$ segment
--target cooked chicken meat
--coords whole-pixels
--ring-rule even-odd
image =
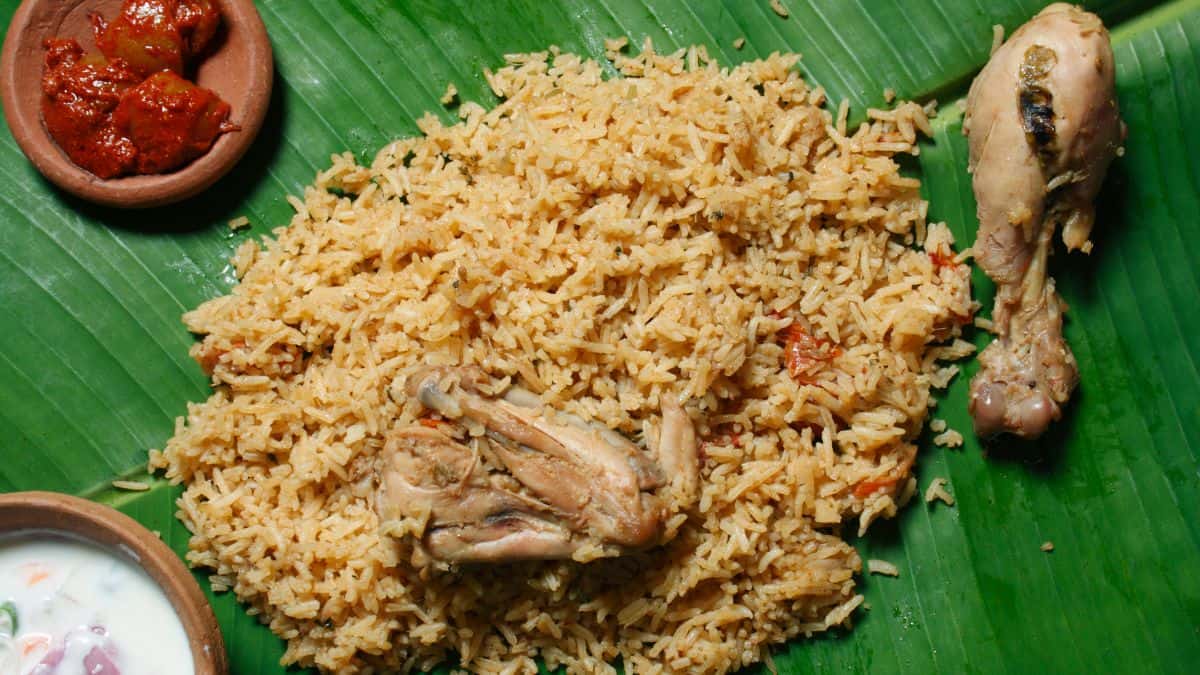
[[[698,453],[693,425],[678,403],[664,403],[662,421],[652,447],[656,458],[614,431],[544,407],[537,396],[514,387],[497,396],[489,395],[490,383],[479,370],[468,368],[430,368],[409,379],[409,394],[442,418],[428,426],[418,425],[393,431],[384,447],[377,508],[383,521],[412,517],[425,522],[417,550],[422,556],[445,562],[494,562],[531,559],[590,558],[650,547],[662,541],[667,507],[657,488],[673,489],[672,500],[685,504],[695,499],[698,482]]]
[[[1056,225],[1061,227],[1067,249],[1091,251],[1089,236],[1094,220],[1093,201],[1126,133],[1115,100],[1113,55],[1106,30],[1098,17],[1069,4],[1053,3],[1022,27],[997,51],[973,83],[968,98],[964,129],[969,138],[970,164],[980,226],[973,250],[976,261],[997,286],[993,318],[997,339],[980,354],[981,369],[970,384],[970,408],[979,436],[1008,432],[1026,438],[1037,438],[1057,418],[1078,382],[1077,364],[1061,332],[1064,305],[1046,271]]]
[[[544,517],[545,506],[491,479],[480,461],[478,447],[472,448],[435,429],[415,425],[392,433],[385,447],[386,463],[381,471],[380,516],[385,519],[407,516],[429,517],[425,539],[426,547],[437,558],[449,561],[490,561],[517,558],[553,558],[569,556],[572,550],[570,530]]]

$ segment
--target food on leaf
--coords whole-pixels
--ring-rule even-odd
[[[997,51],[973,83],[968,97],[964,131],[969,137],[970,163],[980,225],[973,251],[978,264],[998,286],[992,320],[998,338],[980,354],[981,370],[971,382],[969,403],[977,434],[987,437],[1006,432],[1029,439],[1038,437],[1059,417],[1079,379],[1075,359],[1061,332],[1064,305],[1046,268],[1055,229],[1061,226],[1066,247],[1090,252],[1089,234],[1095,217],[1093,201],[1125,135],[1115,99],[1113,56],[1107,32],[1098,17],[1073,6],[1056,2],[1023,26]]]

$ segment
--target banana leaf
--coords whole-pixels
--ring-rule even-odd
[[[0,491],[44,489],[78,493],[118,506],[184,553],[189,533],[173,518],[177,489],[144,474],[146,449],[163,445],[188,402],[208,396],[207,380],[186,353],[193,340],[180,323],[180,313],[229,289],[235,280],[227,260],[238,244],[289,221],[288,194],[298,194],[333,154],[347,149],[366,159],[389,140],[417,132],[415,121],[428,109],[451,121],[454,112],[438,102],[450,81],[463,100],[495,102],[480,72],[501,65],[504,53],[559,47],[600,59],[605,37],[651,38],[660,50],[702,43],[726,65],[784,50],[801,52],[800,71],[859,116],[891,87],[899,97],[942,101],[934,132],[911,169],[922,178],[932,220],[947,221],[963,247],[973,241],[976,222],[957,102],[988,55],[994,23],[1011,30],[1041,9],[1037,0],[782,0],[790,15],[781,18],[765,0],[264,0],[259,6],[274,44],[278,71],[266,127],[241,165],[206,194],[186,204],[134,213],[100,209],[57,191],[26,162],[6,129],[0,137]],[[863,556],[895,562],[901,576],[861,578],[870,608],[856,613],[855,628],[781,646],[772,659],[779,672],[1194,672],[1200,659],[1200,290],[1200,36],[1200,0],[1085,2],[1113,28],[1120,105],[1130,130],[1125,155],[1114,164],[1102,195],[1093,254],[1054,255],[1051,268],[1070,307],[1066,332],[1079,361],[1083,383],[1065,419],[1038,443],[981,446],[969,432],[965,384],[976,368],[970,363],[942,398],[936,414],[968,436],[962,449],[939,448],[924,436],[916,470],[923,487],[935,476],[947,478],[956,506],[914,504],[855,543]],[[236,673],[282,673],[280,642],[226,594],[212,596]],[[114,478],[133,476],[152,481],[149,493],[121,493],[107,487]],[[976,271],[975,293],[987,305],[992,285]],[[250,219],[251,229],[234,233],[225,224],[239,215]],[[1,0],[0,17],[6,25],[18,2]]]

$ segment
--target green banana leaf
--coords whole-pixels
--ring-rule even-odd
[[[259,6],[275,47],[278,71],[267,126],[242,164],[202,197],[178,206],[133,214],[97,208],[56,191],[27,163],[6,130],[0,140],[0,491],[44,489],[78,493],[113,504],[155,530],[182,554],[189,534],[173,518],[177,490],[154,478],[149,493],[120,493],[107,487],[114,477],[142,476],[147,448],[162,447],[187,402],[207,398],[207,380],[186,353],[193,340],[180,323],[180,313],[228,289],[235,282],[226,260],[239,243],[289,221],[286,195],[299,193],[335,151],[369,157],[390,139],[416,133],[415,121],[426,109],[453,119],[438,100],[451,81],[463,100],[494,102],[480,71],[500,65],[504,53],[545,49],[549,45],[601,58],[605,37],[651,38],[660,50],[700,43],[729,65],[778,51],[799,51],[803,74],[860,115],[890,87],[902,98],[942,100],[941,114],[913,169],[923,180],[932,220],[946,220],[964,247],[973,241],[976,225],[957,101],[988,54],[994,23],[1011,30],[1041,9],[1041,0],[785,0],[791,15],[780,18],[764,0],[265,0]],[[957,505],[915,503],[856,543],[863,555],[897,563],[899,578],[863,577],[869,609],[857,612],[854,629],[790,643],[773,655],[778,672],[1113,672],[1196,672],[1200,647],[1200,310],[1200,0],[1085,2],[1113,28],[1121,109],[1130,129],[1126,154],[1114,164],[1101,200],[1093,254],[1055,255],[1051,265],[1070,308],[1066,332],[1081,365],[1082,385],[1065,419],[1037,444],[1003,443],[983,449],[969,433],[965,388],[974,364],[949,388],[936,414],[968,435],[964,448],[947,450],[924,438],[917,469],[922,488],[935,476],[947,477]],[[212,597],[236,673],[280,673],[281,643],[226,594]],[[226,221],[244,214],[254,225],[249,231],[231,232]],[[988,304],[992,285],[976,272],[976,294]],[[19,3],[0,0],[5,26]]]

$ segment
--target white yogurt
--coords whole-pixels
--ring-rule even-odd
[[[44,532],[28,532],[0,537],[0,675],[193,675],[192,656],[184,627],[164,593],[143,569],[117,554],[81,540]]]

